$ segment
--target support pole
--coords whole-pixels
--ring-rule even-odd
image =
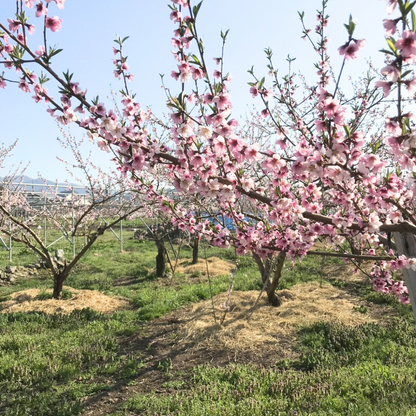
[[[47,246],[47,221],[45,217],[44,222],[44,245]]]
[[[397,251],[399,255],[404,255],[409,258],[416,258],[416,238],[414,234],[405,233],[401,233],[395,232],[393,234],[395,242],[397,247]],[[404,268],[403,273],[408,290],[414,316],[416,321],[416,271],[410,269]]]
[[[120,252],[124,251],[123,250],[123,220],[121,220],[120,223]]]
[[[73,231],[75,226],[75,215],[73,207],[72,210],[72,252],[74,259],[76,254],[75,249],[75,236]],[[73,198],[72,200],[72,205],[73,203]]]
[[[12,223],[13,222],[9,221],[9,232],[10,230],[9,239],[9,261],[12,262],[12,239],[11,235],[12,227]]]

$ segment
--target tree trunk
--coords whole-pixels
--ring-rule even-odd
[[[275,292],[279,284],[286,256],[286,252],[280,252],[276,260],[276,262],[273,268],[274,269],[273,278],[271,275],[269,278],[269,283],[266,288],[266,292],[268,297],[268,300],[271,305],[276,307],[281,305],[281,301]]]
[[[200,236],[197,234],[196,233],[193,239],[192,256],[192,264],[196,264],[198,263],[199,255],[199,240]]]
[[[282,270],[286,256],[286,252],[280,252],[276,259],[269,258],[262,260],[257,254],[253,253],[253,256],[257,264],[262,277],[263,287],[267,294],[269,303],[273,306],[277,307],[281,305],[281,301],[275,292],[277,288],[280,281]]]
[[[158,248],[158,253],[156,257],[156,277],[163,277],[165,276],[166,266],[166,248],[164,242],[161,240],[156,240],[157,250]]]
[[[58,300],[62,298],[62,295],[63,285],[67,277],[67,275],[65,274],[54,275],[54,280],[53,297],[54,299],[58,299]]]

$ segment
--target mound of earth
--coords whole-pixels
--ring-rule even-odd
[[[69,291],[73,295],[68,299],[41,299],[43,294],[52,294],[52,289],[32,289],[16,292],[10,295],[12,299],[4,302],[0,303],[0,313],[26,312],[35,311],[44,312],[50,314],[58,313],[63,314],[69,314],[73,311],[89,308],[99,312],[108,313],[121,309],[129,308],[129,303],[126,298],[118,297],[110,297],[98,291],[92,290],[82,290],[74,289],[64,285],[64,291]]]

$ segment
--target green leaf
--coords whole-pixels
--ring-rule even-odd
[[[226,32],[222,32],[221,30],[221,37],[223,40],[224,41],[225,41],[230,29],[226,30]]]
[[[263,77],[260,81],[258,87],[259,90],[262,90],[263,87],[265,82],[265,77]]]
[[[42,85],[50,80],[50,78],[47,78],[43,72],[42,72],[39,78],[39,83]]]
[[[412,70],[409,70],[405,71],[403,74],[402,72],[401,79],[402,79],[406,77],[408,75],[413,72]]]
[[[351,134],[350,128],[346,123],[343,127],[347,137],[349,138]]]
[[[416,30],[416,15],[414,10],[412,9],[411,13],[412,27],[412,31],[415,32]]]
[[[202,66],[202,65],[197,55],[193,54],[191,55],[192,59],[191,63],[193,63],[199,65],[201,68]]]
[[[196,18],[199,12],[201,6],[203,2],[203,0],[195,6],[194,5],[193,10],[194,18]]]
[[[396,56],[397,50],[397,49],[395,45],[395,39],[392,37],[390,37],[386,39],[388,44],[390,48]]]
[[[391,51],[385,49],[382,49],[378,51],[384,53],[390,55],[391,55],[395,56],[394,55]]]
[[[414,3],[406,3],[405,6],[405,13],[408,14],[413,8],[416,3],[416,1],[412,2]]]

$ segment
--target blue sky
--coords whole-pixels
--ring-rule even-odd
[[[107,102],[111,99],[111,90],[118,91],[122,86],[113,74],[112,53],[113,41],[117,35],[130,37],[125,46],[131,71],[136,75],[131,87],[143,107],[151,106],[155,114],[166,112],[164,92],[161,88],[160,73],[164,73],[168,85],[176,87],[169,73],[176,68],[171,52],[172,48],[171,39],[175,25],[169,20],[169,11],[166,0],[135,0],[101,1],[67,0],[63,11],[51,4],[51,15],[57,15],[63,19],[62,29],[57,33],[48,33],[49,44],[63,48],[63,52],[53,61],[53,68],[60,74],[68,69],[74,73],[74,81],[80,82],[81,88],[88,90],[87,97],[99,95],[101,100]],[[305,11],[307,26],[313,29],[316,24],[316,11],[321,5],[321,0],[258,0],[254,1],[234,0],[205,0],[200,11],[198,22],[199,35],[203,37],[206,48],[209,69],[214,70],[216,66],[211,58],[221,55],[220,31],[230,29],[225,54],[225,69],[233,75],[231,94],[234,104],[234,114],[236,118],[244,115],[256,102],[249,93],[247,84],[251,79],[247,71],[253,64],[257,75],[262,76],[267,74],[264,47],[270,47],[274,50],[275,63],[282,75],[286,72],[287,64],[285,60],[288,54],[297,58],[293,65],[294,71],[302,71],[311,83],[316,79],[313,64],[316,57],[309,44],[301,39],[302,30],[297,11]],[[47,112],[45,104],[36,104],[29,94],[25,94],[14,85],[9,85],[6,90],[0,90],[1,120],[0,142],[8,144],[19,138],[13,157],[13,163],[31,163],[26,174],[35,178],[38,172],[48,179],[64,181],[68,176],[63,165],[56,157],[70,158],[70,154],[62,150],[56,138],[60,136],[60,132],[53,119]],[[330,0],[328,4],[330,23],[327,33],[330,39],[329,47],[335,71],[339,68],[342,62],[336,50],[348,39],[342,23],[347,23],[350,14],[359,21],[355,37],[367,39],[367,43],[358,60],[347,62],[345,78],[347,84],[348,74],[355,76],[366,70],[366,59],[370,58],[379,66],[383,64],[383,55],[377,51],[385,46],[382,19],[387,18],[386,3],[378,0]],[[85,147],[85,153],[92,149],[95,162],[105,168],[112,166],[108,155],[91,144]],[[15,9],[15,0],[2,0],[0,19],[4,24],[13,14]],[[41,43],[41,29],[40,20],[33,17],[33,22],[38,29],[34,39],[34,47]],[[75,125],[70,128],[74,135],[81,137],[83,133]],[[15,74],[6,73],[7,77],[16,79]]]

